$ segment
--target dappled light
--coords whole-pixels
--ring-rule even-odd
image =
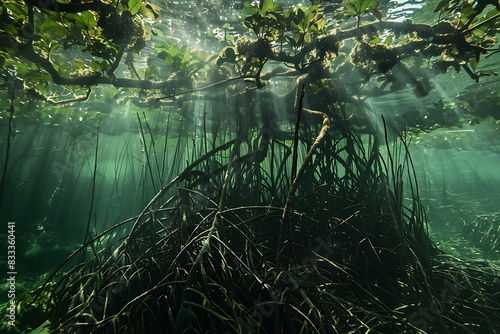
[[[499,63],[500,3],[496,1],[290,0],[204,0],[200,1],[122,0],[11,0],[0,3],[0,212],[6,249],[0,256],[0,263],[7,273],[7,284],[1,291],[2,333],[491,333],[500,332],[500,214],[497,207],[500,196],[500,98]]]

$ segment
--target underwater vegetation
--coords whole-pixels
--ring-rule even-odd
[[[430,237],[428,212],[411,152],[413,139],[440,129],[460,129],[498,120],[499,95],[493,58],[498,55],[499,3],[442,0],[416,4],[418,9],[402,18],[394,14],[399,5],[387,0],[310,1],[310,5],[272,1],[92,1],[14,0],[0,4],[0,82],[2,175],[0,189],[2,220],[17,221],[17,266],[24,276],[15,298],[15,325],[2,324],[1,333],[495,333],[500,332],[500,281],[498,261],[500,229],[498,214],[483,214],[456,224],[483,255],[480,259],[460,258],[439,248]],[[441,203],[451,203],[444,178]],[[388,100],[396,95],[396,108],[390,110]]]
[[[52,332],[73,333],[138,333],[161,332],[260,333],[301,332],[314,333],[381,332],[467,332],[494,331],[498,320],[498,272],[487,263],[469,263],[439,251],[429,239],[424,211],[420,202],[410,158],[403,136],[387,145],[387,156],[382,155],[379,140],[360,136],[348,128],[342,119],[335,119],[339,132],[327,133],[321,141],[311,132],[300,131],[299,145],[317,146],[313,159],[302,174],[297,172],[301,180],[295,193],[287,191],[298,178],[290,171],[303,169],[290,152],[280,154],[266,146],[287,146],[277,138],[262,140],[258,146],[241,140],[241,136],[202,155],[156,194],[139,215],[129,219],[133,224],[126,234],[114,234],[127,220],[92,237],[82,249],[92,248],[91,256],[58,276],[50,277],[38,292],[32,291],[21,304],[20,323],[34,329],[47,319],[46,327]],[[220,168],[204,173],[206,161],[215,158]],[[411,200],[405,205],[403,181],[411,188]],[[112,236],[106,247],[98,247],[107,236]],[[283,231],[283,219],[288,219],[289,231]],[[283,211],[285,204],[294,210]]]
[[[485,258],[497,258],[500,251],[500,232],[499,215],[494,213],[492,214],[487,214],[479,216],[473,221],[466,224],[463,228],[463,233],[471,238],[484,253]]]

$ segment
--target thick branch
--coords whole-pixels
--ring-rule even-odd
[[[317,60],[321,60],[326,52],[339,53],[339,43],[349,39],[375,35],[384,30],[390,30],[398,34],[414,34],[413,40],[403,45],[390,48],[391,55],[395,55],[394,61],[390,61],[382,72],[386,73],[395,64],[405,58],[418,55],[425,57],[439,56],[447,49],[453,46],[458,54],[452,55],[457,63],[464,63],[474,56],[478,58],[480,54],[487,52],[484,48],[469,43],[464,37],[464,33],[457,30],[446,21],[433,26],[408,22],[375,22],[361,27],[344,30],[336,30],[330,34],[322,36],[305,46],[297,53],[291,54],[284,52],[270,52],[268,59],[280,62],[293,63],[299,73],[308,72],[308,65]],[[175,80],[162,81],[158,82],[148,80],[117,78],[112,74],[119,64],[121,56],[116,59],[107,75],[99,73],[85,76],[67,77],[61,75],[49,59],[45,58],[29,43],[23,43],[11,37],[10,41],[17,55],[31,61],[47,71],[56,85],[82,86],[88,87],[101,84],[119,87],[152,90],[173,91],[180,83]],[[74,12],[92,9],[97,10],[106,10],[107,5],[97,2],[93,2],[77,4],[61,4],[50,0],[43,6],[56,11]],[[374,54],[367,60],[380,61],[378,55]],[[38,2],[34,0],[27,0],[28,4],[35,6]],[[209,86],[194,89],[198,91],[212,86]],[[311,60],[309,55],[315,55],[315,59]],[[223,81],[214,85],[222,84],[227,81]],[[306,58],[309,63],[305,62]]]
[[[107,10],[112,12],[114,9],[113,5],[103,3],[99,1],[83,2],[61,3],[56,1],[48,0],[41,1],[37,0],[25,0],[25,3],[31,6],[39,8],[44,10],[61,13],[79,13],[90,10],[101,11]]]
[[[156,82],[148,80],[142,80],[118,78],[103,75],[98,73],[88,76],[68,77],[64,77],[56,70],[51,61],[43,57],[34,49],[32,45],[19,43],[18,48],[18,56],[23,57],[43,68],[49,73],[54,83],[58,85],[81,86],[92,86],[102,84],[109,84],[117,87],[146,89],[168,89],[176,86],[176,81],[174,80]]]

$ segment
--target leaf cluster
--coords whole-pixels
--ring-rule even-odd
[[[492,70],[480,70],[480,58],[492,52],[500,26],[496,7],[492,2],[480,7],[467,2],[441,1],[435,9],[443,16],[452,15],[457,16],[431,24],[420,24],[410,22],[385,22],[381,16],[384,4],[371,0],[350,0],[335,6],[335,11],[330,13],[325,5],[295,6],[286,8],[272,0],[260,1],[258,5],[248,1],[243,2],[242,13],[246,15],[241,22],[225,22],[221,29],[233,38],[217,40],[219,52],[212,58],[207,51],[196,51],[187,46],[184,42],[166,38],[158,27],[152,28],[151,24],[160,20],[160,8],[154,4],[138,0],[122,1],[112,4],[105,2],[79,3],[49,2],[50,6],[45,6],[28,1],[5,1],[0,7],[0,71],[6,82],[17,76],[23,78],[26,89],[37,91],[31,97],[46,101],[65,90],[54,86],[91,87],[109,85],[120,88],[140,91],[140,98],[162,93],[167,96],[191,89],[199,89],[235,75],[253,80],[259,89],[274,75],[298,76],[308,74],[310,82],[332,81],[332,85],[344,92],[337,97],[347,103],[355,96],[362,98],[412,88],[417,96],[425,96],[432,88],[432,77],[450,70],[464,72],[476,81],[487,75],[496,75]],[[146,63],[141,61],[138,52],[151,52]],[[280,64],[284,64],[291,70],[275,71]],[[156,35],[153,48],[148,45],[152,35]]]

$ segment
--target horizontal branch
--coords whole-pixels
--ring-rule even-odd
[[[406,22],[395,22],[381,21],[346,30],[342,30],[338,29],[329,34],[318,37],[314,42],[310,43],[303,48],[295,56],[287,55],[283,52],[272,56],[272,59],[292,63],[296,63],[303,59],[314,50],[321,50],[338,53],[338,43],[349,39],[356,38],[362,39],[365,35],[369,36],[385,30],[390,30],[398,34],[406,35],[413,33],[420,39],[412,45],[419,44],[419,49],[429,45],[446,45],[453,44],[463,46],[467,49],[473,50],[479,47],[470,45],[465,42],[464,34],[449,24],[441,22],[433,26],[427,24]],[[441,54],[437,52],[436,56]]]
[[[131,79],[117,78],[113,76],[104,76],[99,73],[85,76],[69,77],[63,77],[54,66],[51,61],[41,56],[34,48],[31,44],[19,43],[17,46],[18,53],[17,55],[26,59],[43,68],[49,73],[54,83],[58,85],[79,86],[83,86],[88,87],[103,84],[113,85],[113,86],[126,88],[149,89],[170,89],[176,86],[177,82],[175,79],[166,81],[157,82],[145,79],[141,80],[135,79]]]
[[[103,3],[99,1],[81,2],[61,3],[56,1],[50,0],[24,0],[26,4],[44,10],[60,13],[79,13],[90,10],[99,11],[114,11],[114,7],[112,5]]]
[[[433,26],[425,24],[406,22],[386,22],[374,22],[363,26],[345,30],[338,29],[326,35],[322,35],[293,54],[271,51],[268,57],[272,61],[294,64],[296,71],[293,75],[299,75],[307,71],[307,66],[316,60],[321,60],[325,52],[339,53],[339,42],[355,38],[360,40],[366,36],[377,36],[381,31],[388,30],[392,31],[396,34],[413,34],[415,38],[408,42],[399,46],[387,47],[391,51],[386,56],[391,57],[382,71],[384,73],[401,60],[413,56],[419,56],[428,57],[439,56],[450,46],[454,47],[457,53],[456,61],[467,62],[469,58],[476,57],[487,52],[484,48],[468,43],[464,37],[464,33],[456,29],[448,22],[441,22]],[[47,71],[55,84],[60,85],[89,87],[99,85],[112,85],[116,87],[150,90],[160,90],[166,95],[158,99],[167,99],[188,92],[198,91],[221,85],[234,80],[249,78],[244,76],[225,80],[202,87],[181,92],[175,89],[180,86],[182,78],[163,81],[154,81],[143,79],[127,79],[101,73],[95,73],[90,75],[69,77],[61,75],[52,62],[35,49],[31,43],[25,43],[13,38],[9,38],[16,55],[32,62]],[[42,3],[48,10],[72,12],[88,10],[105,10],[108,5],[97,2],[63,4],[49,0]],[[375,53],[368,55],[367,60],[381,61],[380,56]],[[28,4],[41,7],[40,2],[35,0],[25,0]],[[118,67],[119,58],[113,64],[113,70]],[[269,79],[267,74],[255,80]],[[315,54],[315,60],[310,59],[311,54]]]

